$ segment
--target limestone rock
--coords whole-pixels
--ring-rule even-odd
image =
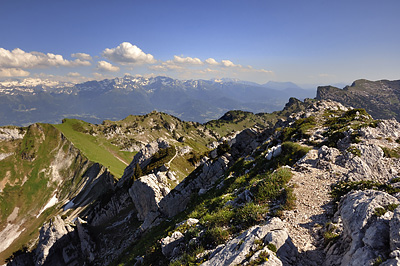
[[[81,250],[83,255],[85,256],[88,261],[89,262],[93,262],[95,258],[95,245],[89,234],[87,229],[83,226],[87,222],[83,220],[78,217],[75,222],[76,226],[77,226],[77,230],[80,241]]]
[[[1,128],[0,129],[0,140],[9,140],[22,139],[24,136],[26,132],[17,128],[7,128],[3,127]]]
[[[146,217],[149,212],[158,210],[158,204],[162,198],[164,198],[170,191],[167,178],[167,174],[164,172],[159,172],[156,174],[151,174],[143,176],[134,182],[132,186],[129,190],[129,194],[135,206],[138,213],[137,216],[139,220],[144,221]]]
[[[157,153],[160,149],[164,149],[168,147],[169,147],[169,145],[165,140],[159,139],[156,141],[152,142],[148,144],[135,155],[131,163],[125,168],[124,173],[120,180],[119,179],[118,186],[120,187],[128,181],[132,176],[133,175],[136,164],[139,164],[142,169],[147,166],[150,162],[152,156]]]
[[[357,191],[347,194],[340,202],[339,210],[336,216],[340,216],[343,228],[343,233],[336,246],[328,250],[326,265],[370,265],[379,257],[386,258],[387,251],[397,249],[396,240],[396,221],[392,221],[393,214],[389,211],[380,217],[376,216],[375,211],[378,208],[386,208],[390,204],[399,204],[399,201],[394,197],[384,192],[372,190]]]
[[[40,230],[39,242],[35,251],[35,265],[43,265],[45,262],[49,254],[50,250],[56,242],[64,236],[73,231],[72,227],[64,223],[60,216],[55,216],[51,221],[43,225],[43,226]]]
[[[179,245],[183,242],[184,238],[184,235],[178,231],[176,231],[170,236],[172,237],[166,237],[161,240],[161,246],[163,255],[169,258],[173,257],[173,255],[177,255],[179,247]]]
[[[283,265],[281,260],[290,261],[297,256],[297,250],[291,241],[284,227],[284,223],[278,218],[273,218],[264,225],[260,225],[254,226],[244,232],[237,237],[229,241],[226,245],[210,255],[209,260],[203,263],[202,266],[221,265],[243,265],[246,261],[250,261],[257,258],[261,251],[267,252],[269,256],[268,263],[267,265]],[[250,258],[246,257],[250,252],[259,250],[259,246],[255,242],[255,240],[261,240],[266,245],[270,243],[275,245],[277,248],[277,254],[269,250],[266,246],[261,248],[260,252],[256,252]]]

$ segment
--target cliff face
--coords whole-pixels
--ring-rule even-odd
[[[382,266],[399,263],[399,221],[400,188],[399,184],[400,168],[400,124],[395,120],[374,120],[364,109],[354,109],[329,100],[309,102],[303,110],[278,121],[273,127],[245,129],[224,139],[215,149],[198,161],[198,167],[178,184],[173,171],[169,168],[170,158],[179,158],[179,152],[165,155],[165,149],[171,145],[161,140],[150,143],[137,153],[124,175],[117,183],[113,183],[104,169],[97,165],[87,169],[78,192],[68,196],[69,201],[58,215],[41,228],[36,248],[22,252],[11,261],[9,265],[55,265],[98,265],[120,264],[139,265],[370,265],[383,262]],[[134,175],[139,168],[145,172],[140,176]],[[150,169],[146,165],[157,165]]]
[[[376,119],[387,119],[396,118],[399,122],[400,116],[400,80],[394,81],[383,80],[377,81],[357,80],[350,86],[346,86],[345,88],[341,89],[335,87],[329,86],[318,87],[316,100],[331,100],[339,102],[347,106],[350,106],[356,108],[363,108]]]

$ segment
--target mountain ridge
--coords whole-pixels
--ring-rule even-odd
[[[82,118],[88,122],[95,123],[100,123],[104,120],[119,120],[131,114],[145,114],[155,110],[167,112],[187,121],[205,122],[219,117],[229,110],[240,109],[256,113],[263,112],[270,112],[281,109],[291,95],[301,99],[314,96],[310,91],[299,89],[294,96],[292,91],[283,91],[273,90],[262,86],[234,81],[188,80],[183,81],[161,76],[152,78],[126,76],[122,78],[108,79],[97,81],[90,81],[74,85],[66,84],[59,84],[54,87],[37,85],[16,87],[14,83],[9,86],[0,86],[0,114],[2,118],[0,125],[26,125],[36,122],[56,123],[67,117],[72,118]]]
[[[316,99],[328,99],[340,102],[347,106],[352,106],[356,108],[364,108],[374,117],[378,119],[387,119],[396,118],[399,122],[400,116],[400,80],[395,80],[391,81],[387,80],[371,81],[365,79],[361,79],[353,82],[352,84],[341,89],[331,86],[322,86],[317,88],[317,94]]]

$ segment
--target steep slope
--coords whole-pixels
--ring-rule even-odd
[[[0,167],[0,205],[1,209],[0,224],[0,260],[4,260],[23,245],[28,246],[33,245],[38,235],[37,229],[50,217],[60,212],[60,207],[79,193],[83,187],[90,187],[94,180],[99,183],[106,182],[113,182],[112,176],[103,168],[89,161],[53,126],[46,124],[35,124],[26,128],[6,127],[0,128],[0,150],[1,154]],[[101,192],[96,195],[89,196],[86,200],[94,200]],[[103,174],[104,181],[99,180]]]
[[[374,118],[381,119],[387,119],[396,118],[399,122],[400,116],[400,80],[390,81],[386,80],[374,81],[362,80],[356,81],[350,86],[340,89],[330,86],[318,87],[316,99],[330,99],[341,103],[347,106],[351,106],[357,108],[365,108]]]

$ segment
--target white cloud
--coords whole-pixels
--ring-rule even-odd
[[[78,59],[71,61],[64,59],[63,56],[50,53],[45,54],[40,52],[26,52],[18,48],[11,51],[7,50],[3,48],[0,48],[0,68],[38,68],[53,67],[64,66],[68,67],[83,66],[88,66],[92,64],[88,61]]]
[[[235,65],[232,61],[228,60],[222,60],[221,62],[223,66],[228,67],[236,67],[241,65]]]
[[[69,77],[79,77],[82,75],[80,73],[76,72],[70,72],[66,75]]]
[[[72,56],[71,57],[77,58],[82,60],[86,60],[88,61],[92,60],[92,58],[89,54],[83,53],[75,53],[70,55]]]
[[[115,48],[110,48],[112,49],[107,48],[103,51],[102,55],[111,61],[122,64],[151,64],[156,62],[153,55],[144,53],[139,47],[128,42],[124,42]]]
[[[175,63],[180,64],[197,65],[202,65],[203,63],[199,58],[183,57],[182,57],[175,55],[173,61]]]
[[[105,61],[99,61],[97,64],[97,68],[99,71],[110,72],[116,72],[120,70],[120,68],[116,66],[113,66],[112,64]]]
[[[219,65],[219,64],[216,60],[212,58],[209,58],[205,60],[205,64],[206,63],[210,65]]]
[[[18,68],[0,68],[0,77],[22,77],[29,76],[30,74],[29,72]]]

